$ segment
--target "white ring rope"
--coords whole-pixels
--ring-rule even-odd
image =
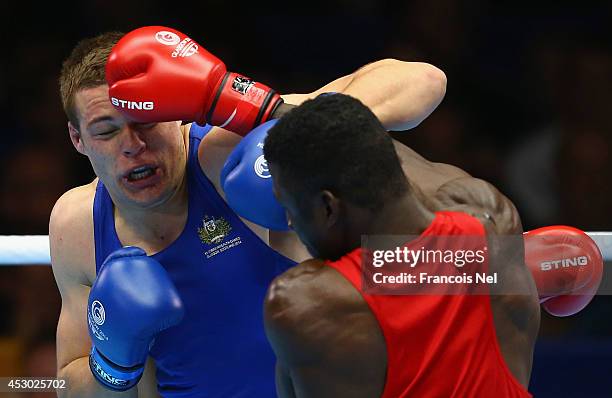
[[[48,235],[0,235],[0,265],[16,265],[39,264],[50,264],[49,239]]]
[[[49,239],[47,235],[0,235],[0,265],[27,265],[50,264],[49,243]],[[612,261],[612,232],[606,232],[603,231],[599,232],[586,232],[597,244],[602,254],[604,261]]]

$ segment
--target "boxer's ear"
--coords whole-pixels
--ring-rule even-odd
[[[325,190],[319,193],[317,199],[318,205],[321,209],[323,214],[324,219],[324,223],[327,228],[331,227],[337,223],[339,216],[340,206],[340,202],[339,198],[329,191]]]
[[[68,129],[71,141],[76,150],[80,153],[84,155],[85,155],[84,148],[84,147],[81,134],[76,126],[74,126],[69,120],[68,125]]]

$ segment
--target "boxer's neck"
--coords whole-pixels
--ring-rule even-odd
[[[180,186],[168,200],[161,205],[154,208],[147,209],[131,208],[127,210],[116,206],[114,212],[115,226],[119,240],[124,245],[132,245],[141,247],[150,255],[163,250],[179,237],[185,226],[188,215],[188,196],[186,176]]]
[[[412,189],[398,198],[388,201],[384,206],[373,211],[353,206],[349,206],[344,236],[346,236],[346,247],[343,247],[345,253],[361,246],[363,235],[420,235],[430,224],[435,216],[428,208],[424,202],[424,196]]]
[[[410,190],[398,198],[388,201],[384,206],[373,211],[362,210],[356,217],[350,217],[354,222],[351,229],[370,235],[398,235],[419,234],[427,228],[433,219],[434,215],[423,201],[422,196],[415,188],[411,187]]]

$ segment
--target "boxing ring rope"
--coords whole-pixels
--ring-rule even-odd
[[[0,265],[50,264],[49,241],[48,235],[0,235]]]
[[[0,266],[5,265],[31,265],[50,264],[49,243],[48,235],[0,235]],[[599,231],[595,232],[586,232],[597,244],[602,254],[604,261],[612,261],[612,232],[606,231]]]

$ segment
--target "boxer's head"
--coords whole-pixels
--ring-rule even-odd
[[[376,211],[407,192],[409,185],[404,175],[391,138],[374,114],[358,100],[342,94],[334,94],[307,101],[284,116],[270,131],[264,146],[264,152],[274,179],[275,194],[286,209],[292,226],[313,256],[334,259],[355,248],[355,237],[360,235],[360,231],[355,231],[356,219],[367,221],[376,217]]]
[[[110,32],[79,42],[63,64],[60,79],[60,90],[63,107],[69,120],[68,129],[73,144],[78,151],[88,157],[96,174],[104,183],[115,203],[127,203],[142,207],[150,207],[163,202],[172,196],[183,180],[186,155],[185,146],[178,122],[141,124],[129,121],[113,107],[109,100],[107,84],[105,78],[105,64],[112,48],[123,34],[118,32]]]
[[[59,81],[60,85],[60,93],[63,107],[68,119],[77,129],[80,125],[79,114],[75,103],[77,93],[84,89],[97,87],[102,85],[106,85],[105,74],[105,65],[112,48],[124,34],[120,32],[107,32],[95,37],[82,40],[75,46],[67,59],[63,62],[62,69]]]

